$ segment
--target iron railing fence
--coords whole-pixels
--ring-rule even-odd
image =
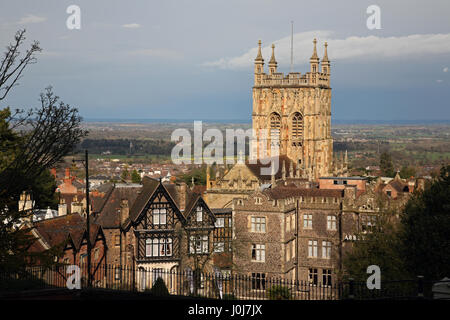
[[[431,286],[437,282],[425,281],[422,276],[415,279],[395,281],[382,281],[380,289],[369,290],[366,283],[352,280],[325,285],[320,283],[315,284],[308,281],[297,281],[289,279],[252,277],[248,275],[236,274],[209,273],[188,271],[168,270],[159,268],[151,269],[140,268],[136,269],[129,266],[109,265],[101,265],[91,268],[91,288],[96,288],[140,292],[150,292],[155,296],[174,295],[219,299],[258,300],[304,300],[377,299],[399,299],[432,298]],[[75,286],[76,271],[67,269],[71,266],[54,266],[50,267],[35,266],[27,267],[25,271],[18,272],[0,273],[0,291],[6,291],[49,288],[66,288]],[[80,288],[89,288],[87,265],[82,265],[79,270]]]

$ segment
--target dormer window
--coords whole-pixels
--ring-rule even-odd
[[[255,204],[262,204],[262,199],[260,197],[256,197],[255,200]]]

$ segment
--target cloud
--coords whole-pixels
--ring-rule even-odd
[[[134,23],[130,23],[132,24],[123,24],[122,27],[131,29],[140,28],[140,24]]]
[[[440,79],[439,79],[435,81],[438,83],[442,83],[444,81]]]
[[[445,73],[447,73],[449,69],[448,67],[444,67],[442,71]]]
[[[30,24],[43,22],[47,20],[47,18],[45,17],[40,17],[35,15],[29,14],[24,17],[23,17],[16,23],[21,25],[26,24]]]
[[[450,53],[450,34],[417,34],[405,36],[391,37],[365,36],[366,37],[353,36],[342,39],[335,38],[332,31],[321,30],[298,33],[294,35],[294,64],[300,64],[307,63],[312,53],[313,44],[312,43],[313,38],[318,38],[318,48],[317,48],[319,56],[323,56],[323,42],[328,41],[328,56],[331,61],[354,59],[395,59],[416,56]],[[234,69],[247,68],[251,66],[257,53],[257,46],[239,56],[219,59],[201,64],[206,67],[212,67],[226,69]],[[276,58],[279,64],[290,65],[290,47],[291,39],[290,36],[274,41]],[[270,59],[271,51],[271,43],[269,43],[261,49],[266,62]]]

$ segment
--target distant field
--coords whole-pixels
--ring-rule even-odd
[[[439,165],[443,163],[449,163],[450,155],[450,124],[417,124],[413,125],[409,124],[400,125],[390,124],[337,124],[332,126],[332,133],[335,153],[348,151],[351,166],[355,168],[379,164],[379,154],[384,151],[390,151],[396,167],[409,166]],[[89,131],[89,135],[80,149],[88,148],[91,158],[110,159],[118,159],[129,162],[155,162],[170,161],[170,154],[174,144],[170,139],[172,132],[176,129],[182,128],[187,129],[192,133],[193,122],[164,123],[102,123],[83,123]],[[226,129],[247,129],[251,127],[251,123],[203,123],[203,131],[212,128],[217,128],[224,133]],[[112,152],[110,155],[100,154],[107,151]]]

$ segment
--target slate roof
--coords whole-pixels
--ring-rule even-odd
[[[343,197],[343,190],[335,189],[306,188],[288,187],[282,186],[278,186],[272,189],[266,189],[263,193],[267,194],[271,199],[277,199],[275,200],[293,197],[305,196],[310,197]]]
[[[104,228],[120,228],[120,216],[122,200],[128,200],[128,205],[131,207],[136,200],[139,192],[142,188],[142,186],[136,187],[135,186],[129,187],[120,187],[112,185],[106,195],[102,198],[98,197],[94,198],[94,203],[96,198],[98,200],[96,205],[93,204],[93,210],[96,214],[96,218],[95,222],[99,224]]]
[[[285,163],[286,175],[287,179],[289,176],[290,164],[292,161],[293,165],[294,175],[295,175],[297,164],[285,155],[280,155],[278,158],[279,167],[275,175],[275,179],[282,179],[282,173],[283,163]],[[270,163],[266,164],[262,164],[259,160],[255,164],[249,163],[247,160],[246,165],[249,169],[258,179],[263,180],[271,180],[271,174],[266,175],[261,174],[261,168],[270,168]],[[272,159],[276,160],[275,156],[274,158],[264,159],[263,163],[264,162],[269,162],[269,159]]]
[[[215,208],[211,209],[211,212],[216,215],[217,213],[217,215],[226,214],[231,214],[232,212],[232,208]]]

